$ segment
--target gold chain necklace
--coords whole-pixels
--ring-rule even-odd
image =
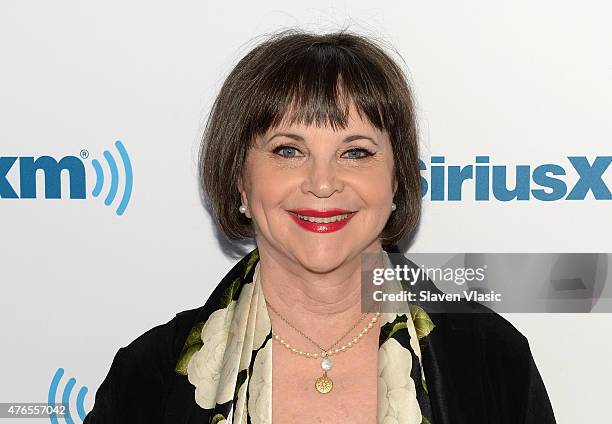
[[[349,342],[339,347],[333,348],[345,337],[368,315],[365,312],[356,323],[341,337],[327,349],[324,348],[301,331],[292,325],[277,311],[266,301],[266,303],[271,310],[289,326],[320,349],[322,353],[313,353],[304,351],[291,346],[278,334],[272,329],[271,331],[275,340],[292,352],[305,357],[317,359],[322,358],[320,365],[323,370],[323,375],[319,377],[315,380],[315,389],[321,394],[329,393],[333,387],[333,382],[327,374],[333,367],[333,362],[330,357],[335,354],[344,352],[360,341],[366,333],[367,334],[377,321],[381,313],[378,311],[363,330]]]

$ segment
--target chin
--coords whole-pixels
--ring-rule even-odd
[[[322,273],[329,272],[335,269],[343,263],[347,258],[351,254],[352,250],[346,242],[341,243],[335,242],[328,242],[319,240],[315,243],[300,244],[298,248],[294,250],[294,254],[302,264],[306,268],[313,272]]]
[[[334,270],[339,267],[342,263],[342,259],[335,257],[337,258],[328,258],[324,259],[318,258],[299,258],[302,263],[303,267],[313,273],[323,274],[328,273]]]

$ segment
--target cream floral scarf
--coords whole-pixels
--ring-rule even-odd
[[[213,299],[219,307],[203,322],[198,323],[192,328],[176,368],[177,372],[187,375],[189,382],[195,386],[195,400],[200,407],[211,410],[212,424],[225,423],[241,424],[249,422],[255,424],[270,424],[272,415],[272,351],[274,347],[270,321],[259,278],[259,256],[256,248],[244,258],[245,267],[226,289],[220,299]],[[422,308],[410,304],[410,318],[406,314],[386,313],[381,314],[378,365],[378,399],[377,422],[387,424],[427,424],[431,422],[429,402],[421,358],[420,344],[435,326]],[[392,267],[387,253],[383,251],[385,266]]]

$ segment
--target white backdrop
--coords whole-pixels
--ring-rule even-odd
[[[94,393],[107,372],[115,352],[148,329],[171,319],[176,312],[202,305],[214,286],[237,260],[220,247],[211,219],[199,201],[196,173],[196,155],[204,119],[223,80],[235,62],[256,43],[258,35],[292,25],[324,32],[348,25],[349,29],[382,37],[396,47],[404,59],[416,96],[421,126],[424,159],[432,155],[445,156],[447,164],[472,164],[476,155],[489,155],[493,164],[507,165],[511,176],[516,164],[556,163],[564,167],[569,189],[577,179],[566,156],[611,156],[612,64],[610,13],[612,9],[606,2],[512,1],[366,2],[362,1],[254,2],[154,1],[54,2],[9,0],[0,5],[0,157],[77,156],[86,148],[87,199],[68,199],[68,175],[62,175],[62,199],[44,199],[43,178],[37,178],[37,199],[0,199],[0,329],[3,339],[0,366],[0,402],[46,402],[50,384],[58,368],[66,370],[57,390],[60,395],[69,377],[76,377],[75,393],[82,386],[88,387],[84,410],[93,407]],[[425,200],[424,216],[412,252],[612,252],[611,201],[595,199],[590,191],[584,200],[475,201],[468,183],[462,202]],[[609,422],[610,411],[607,381],[612,377],[612,315],[602,314],[511,314],[505,316],[528,337],[560,423]],[[119,195],[126,179],[114,141],[121,140],[129,153],[134,175],[133,194],[124,215],[116,215],[117,202],[104,206],[108,184],[99,198],[90,195],[96,178],[90,162],[108,149],[119,163]],[[7,179],[19,194],[18,163],[7,174]],[[608,188],[612,181],[612,168],[604,174]]]

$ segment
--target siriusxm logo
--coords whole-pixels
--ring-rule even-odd
[[[47,400],[48,404],[57,404],[68,405],[67,409],[60,411],[63,412],[61,421],[64,421],[68,424],[75,424],[70,408],[70,404],[74,402],[76,405],[77,414],[81,424],[83,422],[87,413],[86,412],[84,406],[85,397],[88,391],[87,387],[83,386],[79,389],[75,400],[73,400],[72,392],[76,384],[76,379],[72,378],[68,379],[61,394],[61,399],[58,399],[58,389],[64,372],[64,368],[58,368],[55,373],[50,383]],[[59,424],[60,421],[57,415],[52,413],[49,417],[51,424]]]
[[[67,171],[69,180],[69,199],[85,199],[87,188],[84,160],[89,157],[89,151],[81,150],[79,156],[66,156],[58,160],[50,156],[41,156],[36,158],[29,156],[0,156],[0,199],[32,199],[37,198],[37,186],[36,177],[39,170],[44,176],[44,199],[61,199],[61,171]],[[95,186],[90,194],[94,197],[99,197],[106,182],[108,181],[109,188],[104,200],[105,206],[111,206],[118,193],[120,178],[117,162],[112,154],[107,150],[103,154],[111,178],[106,179],[101,163],[95,158],[91,162],[96,178]],[[124,180],[123,193],[115,210],[116,214],[120,216],[125,212],[131,197],[133,182],[133,176],[131,162],[127,152],[122,142],[117,140],[115,145],[122,163]],[[9,180],[9,173],[18,162],[19,195]]]
[[[529,165],[516,165],[513,171],[514,176],[509,178],[508,165],[491,165],[489,156],[475,156],[475,163],[462,166],[445,164],[445,156],[431,156],[429,168],[421,159],[420,163],[423,197],[428,196],[433,201],[460,201],[468,197],[478,201],[490,201],[492,195],[494,199],[505,202],[515,200],[526,200],[535,199],[543,201],[570,200],[584,200],[590,191],[595,200],[612,200],[610,185],[605,182],[604,177],[612,160],[612,156],[597,156],[591,161],[585,156],[567,156],[569,164],[565,166],[549,163],[543,164],[533,167]],[[578,180],[569,187],[569,180],[574,180],[576,176]],[[468,189],[470,194],[465,194]]]

